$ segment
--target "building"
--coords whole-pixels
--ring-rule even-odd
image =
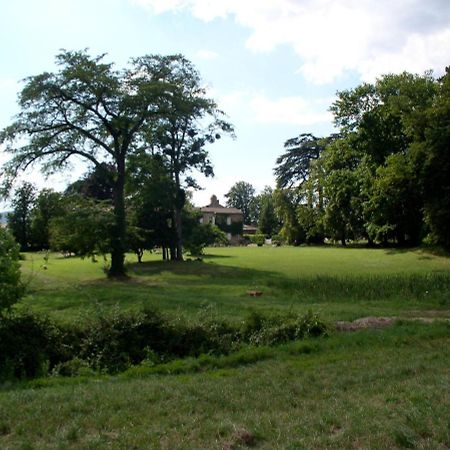
[[[231,208],[221,205],[214,194],[211,198],[211,203],[208,205],[199,209],[203,216],[200,219],[201,223],[211,223],[217,225],[221,230],[225,232],[230,243],[236,245],[240,243],[242,239],[243,229],[243,216],[242,211],[236,208]]]

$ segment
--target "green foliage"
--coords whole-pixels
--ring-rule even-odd
[[[26,251],[32,247],[31,227],[32,217],[32,208],[33,210],[36,194],[36,189],[31,183],[25,182],[17,188],[11,201],[12,211],[8,217],[8,226],[12,233],[15,239],[19,244],[22,251]]]
[[[50,247],[50,224],[52,219],[62,216],[64,212],[63,201],[61,194],[50,189],[43,189],[38,194],[34,203],[31,218],[31,237],[33,248],[40,250],[48,250]]]
[[[303,316],[294,316],[264,317],[255,313],[251,315],[248,322],[244,322],[243,329],[243,333],[251,344],[259,346],[264,345],[276,345],[313,336],[314,337],[326,335],[327,331],[327,325],[316,316],[310,312]]]
[[[397,75],[384,75],[372,84],[364,83],[352,89],[339,92],[331,108],[340,133],[321,140],[307,133],[286,142],[287,152],[278,158],[275,170],[278,186],[290,194],[278,193],[276,199],[278,210],[283,220],[282,232],[290,242],[320,242],[325,237],[343,244],[367,238],[369,245],[375,242],[417,245],[430,230],[428,241],[447,246],[448,200],[449,167],[447,163],[448,133],[448,73],[440,80],[435,80],[430,72],[421,76],[405,73]]]
[[[255,206],[255,189],[251,184],[243,181],[239,181],[233,185],[225,196],[227,199],[227,206],[236,208],[242,210],[244,224],[257,224],[258,216]]]
[[[225,119],[214,101],[206,97],[198,72],[188,60],[180,55],[149,55],[133,59],[125,70],[116,70],[112,64],[103,62],[105,55],[91,57],[84,51],[64,51],[56,57],[57,70],[29,77],[19,97],[20,112],[14,123],[1,132],[0,141],[12,156],[2,170],[5,190],[21,172],[35,162],[42,164],[43,172],[50,173],[67,168],[74,157],[80,157],[86,162],[95,166],[94,172],[74,188],[92,196],[111,199],[114,224],[109,230],[109,250],[111,254],[110,276],[123,276],[125,272],[124,258],[127,249],[126,228],[127,223],[125,190],[131,157],[146,153],[159,154],[173,183],[171,208],[175,241],[174,251],[176,259],[182,259],[181,211],[185,196],[180,180],[182,176],[189,187],[195,187],[196,183],[188,174],[193,168],[208,176],[213,173],[206,146],[213,143],[224,134],[233,133],[233,128]],[[28,245],[24,236],[23,247]]]
[[[276,165],[274,172],[277,182],[277,187],[282,189],[300,185],[308,179],[312,161],[318,159],[328,142],[328,140],[319,138],[310,134],[300,134],[298,137],[289,139],[285,142],[284,147],[286,151],[284,154],[277,158]]]
[[[310,315],[287,318],[283,317],[271,318],[259,315],[257,323],[252,317],[240,328],[219,320],[208,318],[197,323],[188,323],[179,318],[171,320],[152,310],[145,310],[139,313],[124,313],[116,310],[109,314],[103,314],[89,319],[81,326],[77,324],[60,326],[48,319],[29,314],[11,316],[0,321],[0,378],[29,378],[46,375],[50,373],[67,376],[87,375],[102,372],[114,373],[121,372],[136,364],[153,365],[176,358],[197,357],[203,354],[227,355],[244,344],[261,345],[274,345],[311,336],[318,336],[326,333],[326,327],[316,316]]]
[[[252,244],[255,244],[259,246],[263,246],[265,242],[266,237],[264,234],[258,233],[256,234],[248,234],[244,235],[244,238],[248,239]]]
[[[62,343],[60,331],[47,319],[29,313],[21,315],[13,315],[0,318],[0,379],[23,378],[31,378],[46,375],[53,362],[58,360],[61,356],[60,352]]]
[[[19,260],[19,248],[12,236],[7,230],[0,226],[0,321],[2,310],[9,308],[21,298],[24,292],[24,286],[21,281],[20,265]]]
[[[402,154],[395,154],[387,157],[385,165],[377,168],[372,184],[370,198],[365,206],[365,212],[368,219],[367,232],[376,240],[383,242],[394,239],[401,245],[407,240],[409,244],[417,245],[420,241],[423,218],[422,211],[422,201],[416,175],[408,157]]]
[[[111,239],[114,222],[113,212],[110,203],[106,202],[100,202],[80,196],[72,196],[64,198],[63,207],[64,214],[52,220],[50,226],[50,243],[52,249],[68,254],[75,254],[81,256],[94,256],[99,254],[104,255],[111,252]]]
[[[259,204],[259,208],[258,227],[260,232],[269,238],[273,234],[277,234],[280,229],[280,222],[276,212],[274,197],[274,193],[272,187],[266,186],[261,194],[259,194],[256,200]]]
[[[440,80],[438,96],[434,105],[428,112],[427,119],[428,126],[425,132],[425,140],[419,147],[419,161],[423,163],[423,175],[420,180],[421,185],[424,195],[424,205],[426,222],[430,229],[432,240],[450,250],[450,155],[449,151],[450,143],[450,129],[449,125],[450,111],[450,69],[447,68],[445,76]]]
[[[98,200],[107,200],[112,201],[114,193],[114,174],[115,170],[113,164],[101,163],[88,172],[80,179],[72,183],[66,188],[65,193],[67,195],[71,195],[78,194],[90,198]]]

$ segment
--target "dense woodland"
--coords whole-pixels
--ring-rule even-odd
[[[133,250],[140,260],[144,251],[162,247],[163,259],[183,259],[183,247],[197,255],[207,245],[226,242],[223,231],[210,224],[199,224],[198,213],[189,200],[189,191],[199,187],[191,175],[192,171],[214,175],[207,148],[224,134],[233,135],[233,128],[213,100],[206,97],[198,71],[182,56],[147,56],[132,60],[129,68],[118,70],[103,61],[105,56],[91,57],[85,52],[64,52],[56,57],[60,71],[30,77],[20,95],[20,112],[14,123],[2,132],[1,140],[12,157],[3,168],[3,191],[11,195],[13,211],[9,218],[9,227],[22,250],[54,249],[70,254],[93,256],[111,254],[110,276],[124,275],[124,252]],[[258,226],[261,234],[278,242],[296,245],[362,241],[370,245],[419,245],[422,241],[450,248],[450,74],[448,69],[443,77],[436,79],[432,73],[385,75],[372,84],[366,83],[347,91],[338,92],[336,101],[330,106],[338,132],[324,138],[305,133],[287,140],[274,168],[277,184],[276,189],[267,187],[258,196],[250,183],[242,181],[232,186],[227,194],[227,205],[243,210],[244,223]],[[37,162],[49,173],[67,168],[73,157],[81,158],[91,166],[85,176],[60,193],[47,189],[37,192],[31,183],[24,183],[12,191],[12,183],[23,170]]]
[[[336,101],[330,106],[338,133],[323,138],[306,133],[285,141],[285,152],[277,159],[274,171],[278,187],[261,203],[250,184],[241,182],[235,185],[228,194],[229,204],[243,209],[252,222],[258,223],[263,234],[279,234],[278,238],[290,244],[311,243],[322,244],[325,240],[341,242],[344,246],[350,241],[365,241],[370,245],[417,245],[424,242],[450,247],[450,133],[450,73],[448,68],[444,76],[436,80],[431,73],[420,76],[407,73],[383,76],[373,84],[366,83],[347,91],[338,92]]]

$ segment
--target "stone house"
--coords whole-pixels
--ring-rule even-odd
[[[211,203],[204,207],[198,208],[202,214],[200,221],[202,223],[211,223],[217,225],[220,229],[226,233],[227,237],[231,244],[235,245],[239,244],[242,239],[243,229],[243,215],[242,211],[236,208],[231,208],[221,205],[214,194],[211,198]]]

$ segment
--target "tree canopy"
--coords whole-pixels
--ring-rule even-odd
[[[320,230],[327,238],[345,243],[349,240],[367,239],[370,244],[375,241],[400,245],[418,245],[426,236],[429,241],[449,247],[449,182],[450,178],[449,163],[449,76],[449,69],[441,79],[434,78],[432,73],[417,75],[408,73],[383,75],[374,83],[364,83],[352,89],[339,92],[331,108],[339,133],[322,139],[307,133],[286,141],[285,152],[276,161],[275,173],[278,187],[275,197],[278,211],[283,217],[282,233],[290,240],[301,238],[307,241],[307,236]]]
[[[182,198],[180,177],[193,167],[207,174],[213,174],[205,146],[220,137],[219,131],[232,132],[231,125],[219,117],[220,113],[213,101],[205,97],[205,93],[200,86],[200,77],[194,67],[181,55],[163,56],[151,55],[133,59],[127,68],[117,70],[112,63],[104,63],[105,55],[91,56],[85,51],[64,51],[56,57],[57,71],[44,73],[27,78],[19,97],[20,112],[13,123],[1,132],[0,141],[6,144],[6,149],[12,156],[3,169],[4,184],[7,189],[19,173],[38,162],[45,173],[52,173],[68,167],[75,156],[81,158],[101,171],[107,166],[112,196],[114,224],[111,230],[111,257],[110,276],[121,276],[125,274],[124,257],[126,249],[126,221],[125,188],[130,156],[142,153],[159,151],[168,158],[167,169],[174,176],[176,188],[173,195]],[[205,116],[213,116],[213,122],[203,126]]]

